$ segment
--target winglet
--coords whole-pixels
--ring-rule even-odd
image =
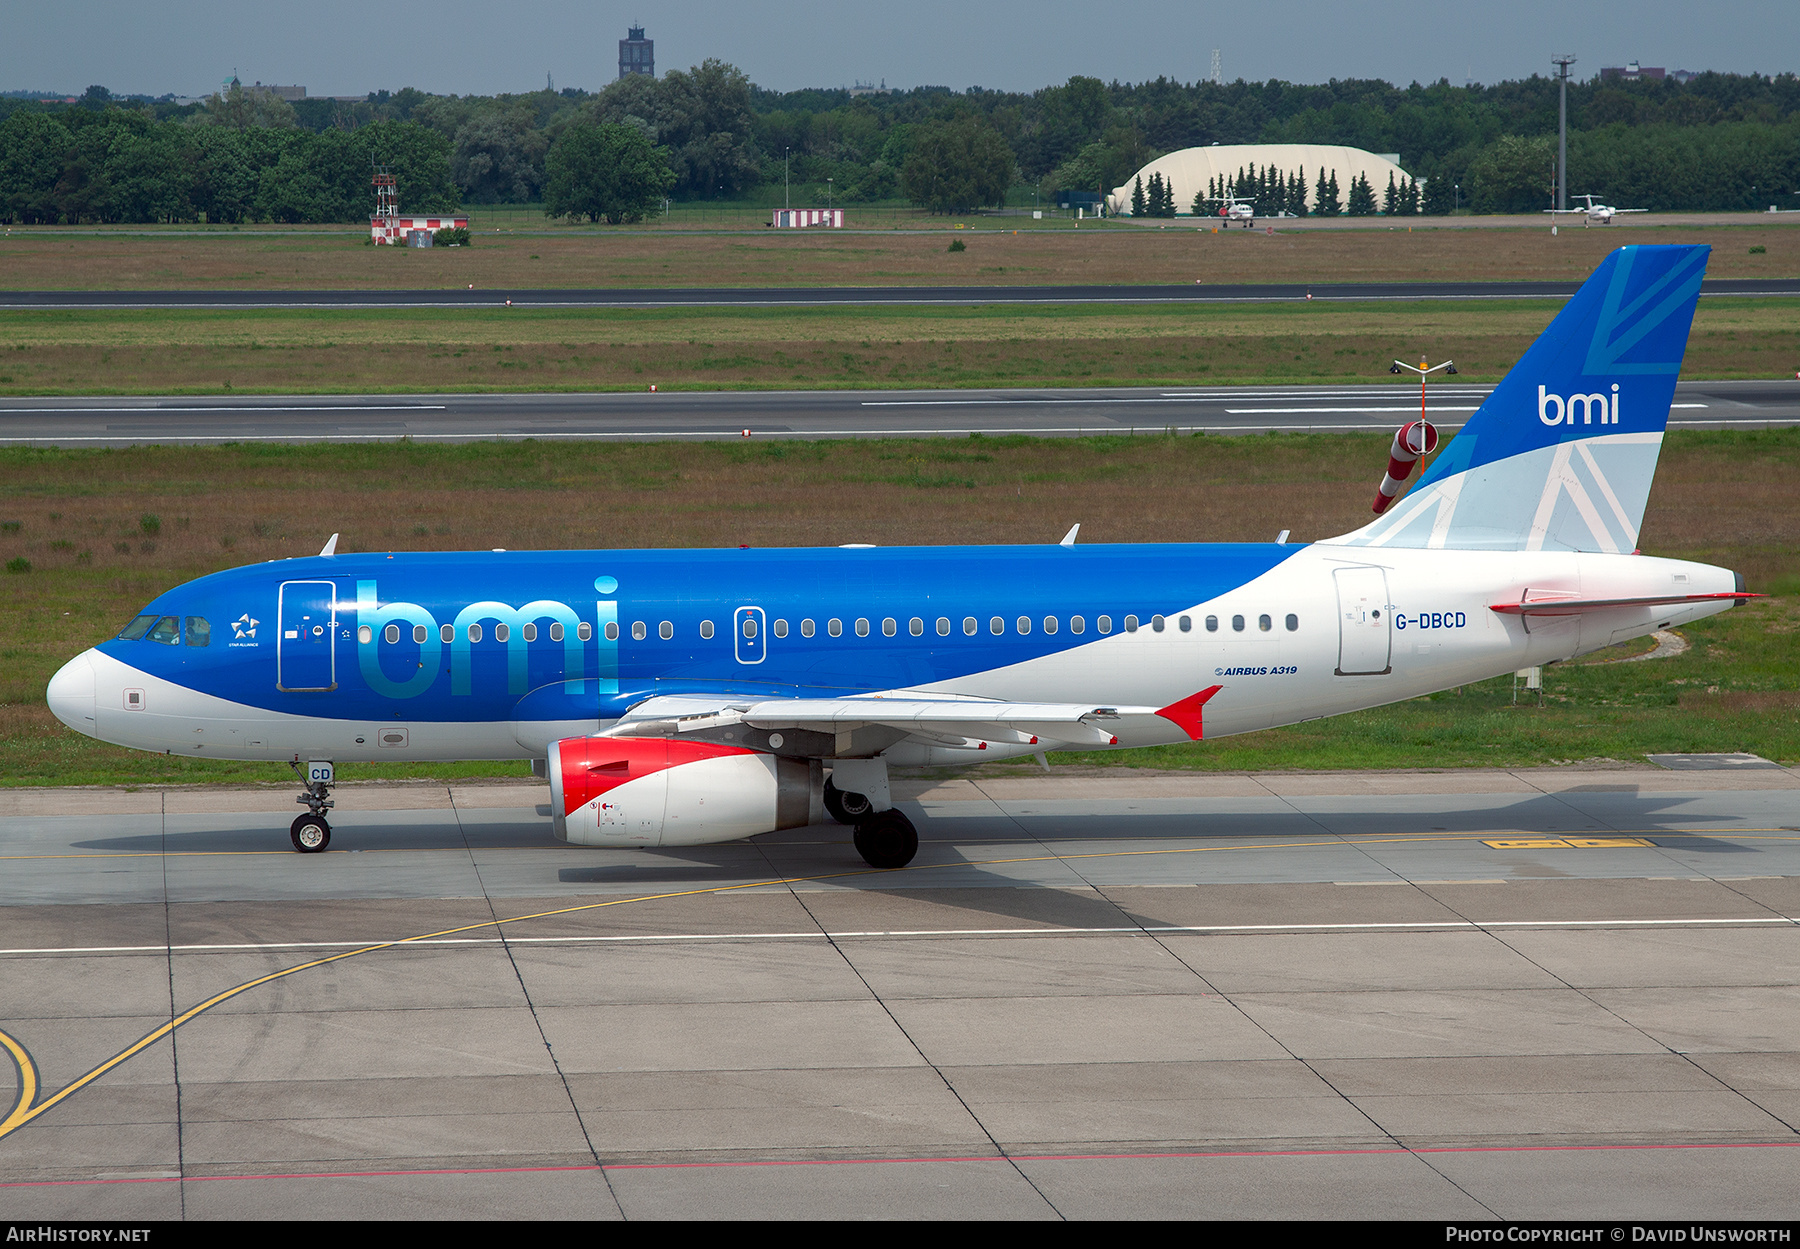
[[[1063,547],[1071,547],[1075,545],[1076,537],[1080,528],[1080,523],[1075,523],[1060,542],[1059,545]]]
[[[334,556],[339,534],[334,532],[329,539],[324,545],[319,554],[323,557]]]
[[[1158,710],[1156,714],[1172,722],[1184,731],[1191,740],[1201,740],[1203,736],[1202,711],[1203,705],[1221,690],[1222,686],[1216,685],[1202,690],[1180,701]]]

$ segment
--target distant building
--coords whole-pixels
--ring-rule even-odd
[[[631,25],[628,29],[628,38],[619,41],[619,78],[635,74],[654,76],[654,41],[646,38],[644,27]]]
[[[253,85],[252,90],[264,92],[286,101],[291,102],[306,98],[306,88],[302,85],[265,85],[258,82]]]
[[[1651,80],[1662,80],[1668,71],[1660,67],[1642,67],[1638,62],[1632,61],[1621,67],[1603,67],[1600,72],[1601,80],[1618,79],[1626,81]]]
[[[1335,176],[1342,195],[1347,195],[1352,179],[1361,175],[1379,195],[1392,177],[1397,183],[1411,180],[1393,154],[1378,154],[1347,146],[1300,144],[1256,144],[1195,147],[1169,153],[1148,164],[1107,196],[1109,214],[1130,215],[1133,189],[1139,181],[1147,187],[1153,174],[1159,174],[1170,189],[1178,214],[1190,214],[1194,198],[1254,167],[1265,174],[1272,168],[1291,178],[1298,174],[1305,182],[1309,207],[1316,203],[1316,182],[1323,175]]]

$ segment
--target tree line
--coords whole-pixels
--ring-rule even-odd
[[[117,100],[98,86],[72,105],[0,99],[0,212],[15,220],[352,220],[367,214],[366,160],[382,153],[409,164],[401,195],[406,210],[441,211],[456,202],[569,204],[570,187],[598,185],[562,159],[563,181],[554,189],[552,150],[570,133],[584,135],[564,152],[629,151],[652,166],[620,220],[648,210],[666,194],[683,201],[742,199],[789,181],[803,187],[831,182],[838,203],[904,200],[942,211],[999,203],[1016,186],[1110,192],[1159,155],[1191,145],[1323,142],[1398,154],[1425,211],[1441,211],[1440,199],[1480,212],[1531,211],[1549,205],[1557,116],[1557,83],[1547,76],[1465,87],[1345,80],[1326,83],[1105,83],[1087,76],[1029,93],[926,87],[853,97],[844,90],[763,91],[732,65],[712,60],[658,77],[630,76],[593,93],[573,88],[488,97],[378,91],[362,101],[284,100],[235,86],[199,105]],[[1706,73],[1685,82],[1591,80],[1570,85],[1570,191],[1647,209],[1800,208],[1800,78]],[[1316,177],[1288,171],[1283,184]]]

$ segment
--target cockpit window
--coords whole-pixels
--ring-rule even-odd
[[[205,647],[210,645],[210,624],[205,618],[194,616],[184,617],[184,632],[186,645],[190,647]]]
[[[163,644],[174,645],[179,642],[179,618],[172,616],[159,617],[145,636],[147,640]]]
[[[156,623],[158,617],[154,615],[140,615],[132,620],[118,635],[118,640],[136,641],[142,639],[151,626]]]

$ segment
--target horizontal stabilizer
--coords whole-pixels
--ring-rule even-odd
[[[1768,596],[1741,592],[1599,599],[1523,598],[1517,603],[1490,604],[1490,610],[1499,613],[1526,616],[1569,616],[1607,609],[1627,607],[1678,605],[1729,600],[1735,603]]]

